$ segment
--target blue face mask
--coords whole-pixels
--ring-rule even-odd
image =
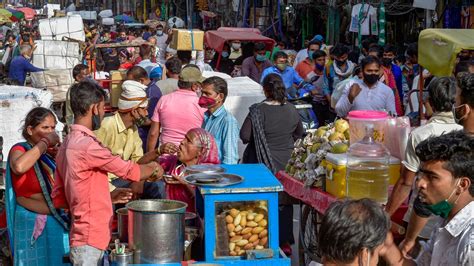
[[[308,58],[311,60],[313,60],[313,57],[314,51],[310,51],[312,50],[308,51]]]
[[[261,62],[267,61],[266,60],[266,56],[264,55],[257,54],[256,57],[256,61]]]
[[[224,50],[221,54],[221,56],[225,58],[229,57],[229,52],[225,51]]]

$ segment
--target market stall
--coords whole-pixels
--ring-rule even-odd
[[[196,259],[188,256],[194,252],[188,250],[190,242],[184,240],[189,238],[189,230],[196,227],[203,239],[201,247],[197,246],[196,254],[204,254],[202,261],[195,264],[206,263],[217,265],[290,265],[290,259],[285,257],[279,249],[278,220],[278,192],[282,191],[283,187],[271,172],[262,164],[246,164],[244,165],[195,165],[187,168],[182,180],[196,188],[195,204],[197,219],[192,228],[186,221],[186,206],[184,202],[168,200],[139,200],[130,202],[126,206],[128,210],[127,230],[128,234],[128,244],[124,246],[118,242],[111,245],[112,259],[115,263],[121,260],[134,263],[162,265],[160,263],[168,265],[181,265],[182,260]],[[119,227],[119,234],[125,230],[123,221]],[[122,208],[120,212],[123,217]]]
[[[340,119],[330,124],[311,131],[304,138],[297,141],[291,157],[285,170],[277,173],[277,177],[284,187],[284,191],[302,203],[300,231],[300,263],[306,265],[311,262],[319,259],[317,246],[318,226],[324,213],[332,202],[346,198],[358,199],[363,198],[371,198],[382,205],[386,203],[391,190],[400,176],[400,162],[403,158],[404,150],[410,129],[409,119],[403,117],[397,118],[389,117],[385,112],[369,111],[351,111],[348,117],[348,121]],[[397,224],[401,223],[405,207],[393,217]],[[403,233],[398,225],[394,225],[394,231]]]

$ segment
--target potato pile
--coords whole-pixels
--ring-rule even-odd
[[[233,208],[229,211],[225,217],[229,239],[229,254],[232,256],[239,256],[244,254],[246,250],[260,250],[268,247],[268,220],[267,213],[261,209],[256,211],[251,207],[245,207],[240,210]]]

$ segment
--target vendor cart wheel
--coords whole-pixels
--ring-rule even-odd
[[[320,219],[319,215],[315,209],[308,205],[303,204],[301,208],[300,232],[299,239],[300,261],[300,265],[309,265],[310,261],[320,262],[320,258],[318,255],[318,228],[320,223]]]

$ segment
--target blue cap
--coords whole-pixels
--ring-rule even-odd
[[[318,34],[319,35],[314,36],[312,40],[310,41],[318,41],[323,42],[324,40],[323,36]]]
[[[149,78],[152,79],[161,79],[162,75],[162,70],[161,66],[157,66],[155,67],[150,71]]]

